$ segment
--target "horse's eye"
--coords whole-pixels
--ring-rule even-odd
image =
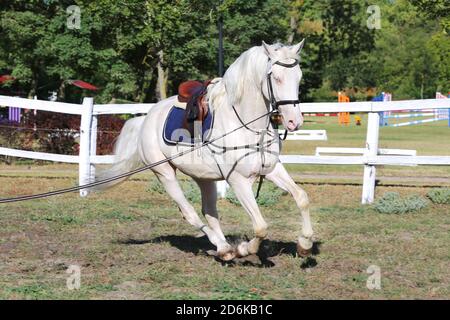
[[[274,76],[274,80],[279,84],[281,84],[282,81],[280,77]]]

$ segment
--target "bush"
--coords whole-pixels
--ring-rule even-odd
[[[110,115],[103,115],[98,117],[98,125],[97,148],[97,155],[105,155],[112,154],[115,141],[119,135],[122,128],[126,120],[118,116]]]
[[[28,111],[22,113],[21,123],[10,122],[6,119],[0,119],[0,145],[15,149],[70,155],[77,155],[79,152],[79,140],[80,120],[79,116],[42,111],[35,113]],[[113,150],[113,146],[116,139],[120,132],[125,120],[117,116],[111,115],[104,115],[99,117],[97,143],[97,155],[111,154]],[[0,159],[4,159],[9,162],[9,158],[0,156]]]
[[[393,192],[387,192],[379,199],[374,203],[374,208],[377,212],[387,214],[401,214],[418,211],[424,208],[428,205],[428,201],[422,197],[416,195],[412,195],[405,198],[401,198],[400,194]]]
[[[257,200],[258,205],[265,207],[271,206],[277,204],[279,201],[281,196],[287,194],[286,192],[279,188],[269,181],[265,180],[260,191],[259,196]],[[240,205],[239,201],[236,197],[231,187],[226,194],[226,199],[230,202],[236,205]],[[255,196],[256,194],[258,184],[256,183],[253,188]]]
[[[434,203],[439,204],[450,204],[450,188],[436,188],[431,190],[427,193],[427,197]]]
[[[428,206],[428,201],[424,198],[418,195],[410,195],[412,196],[408,196],[405,200],[405,203],[407,207],[407,212],[418,211]]]

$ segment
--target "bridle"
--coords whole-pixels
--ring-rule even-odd
[[[299,99],[295,100],[276,100],[273,90],[272,79],[272,67],[270,67],[269,71],[267,73],[267,81],[268,87],[269,101],[271,108],[275,113],[279,113],[279,106],[284,105],[292,104],[295,106],[294,107],[300,103]],[[278,61],[275,62],[270,66],[277,65],[281,66],[285,68],[291,68],[295,67],[299,64],[299,60],[297,59],[296,58],[294,62],[289,64]],[[269,64],[270,62],[270,57],[269,59]]]
[[[280,61],[271,62],[269,57],[268,63],[271,63],[267,73],[267,78],[269,107],[266,114],[269,118],[266,130],[263,130],[262,132],[254,130],[246,125],[241,118],[233,104],[232,108],[237,118],[244,128],[258,135],[261,135],[259,143],[243,146],[245,149],[254,148],[260,153],[261,157],[262,166],[264,169],[265,163],[265,152],[272,153],[272,152],[264,149],[273,144],[273,140],[268,142],[268,143],[264,148],[264,135],[269,133],[268,129],[271,124],[276,129],[278,128],[278,124],[275,118],[280,116],[279,106],[291,104],[295,107],[300,103],[300,99],[294,100],[276,100],[273,90],[272,77],[272,66],[276,64],[285,68],[294,68],[299,64],[299,60],[295,58],[293,63],[284,63]],[[258,198],[264,178],[264,175],[260,175],[260,178],[257,189],[256,198]],[[224,153],[229,150],[235,150],[240,149],[240,147],[228,148],[224,147],[222,153]],[[286,129],[283,137],[278,135],[280,140],[286,140],[288,131]],[[212,151],[213,155],[218,152]],[[249,155],[248,152],[244,157]]]
[[[270,68],[268,68],[267,76],[268,94],[269,106],[267,110],[268,111],[267,115],[270,117],[270,121],[268,121],[268,126],[272,123],[278,129],[278,124],[276,123],[275,118],[280,116],[279,106],[293,104],[295,108],[300,102],[300,99],[294,100],[276,100],[273,90],[272,77],[272,66],[276,64],[281,66],[285,68],[293,68],[299,64],[299,60],[295,58],[293,63],[284,63],[280,61],[276,61],[272,64],[269,57],[268,62],[270,64]],[[235,105],[231,105],[233,110],[240,123],[248,130],[258,135],[261,133],[245,125],[234,106]],[[287,131],[286,131],[282,140],[285,140],[287,136]]]

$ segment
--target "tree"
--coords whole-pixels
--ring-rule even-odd
[[[424,12],[429,18],[434,19],[438,19],[442,26],[444,31],[447,36],[449,31],[450,25],[450,5],[449,1],[445,0],[411,0],[409,1],[421,11],[419,12]]]
[[[367,20],[368,16],[366,10],[369,5],[368,1],[344,0],[328,2],[325,6],[322,16],[324,27],[324,32],[322,36],[321,50],[326,64],[325,71],[325,77],[330,81],[331,85],[334,90],[340,90],[347,87],[364,86],[368,84],[365,80],[367,75],[361,77],[361,72],[364,72],[368,54],[375,48],[375,32],[367,27]]]
[[[446,69],[445,63],[440,65],[438,56],[433,48],[434,44],[433,37],[439,33],[439,23],[425,16],[406,0],[398,0],[394,3],[387,3],[381,8],[384,13],[383,27],[377,38],[377,48],[373,56],[373,64],[376,64],[377,76],[377,85],[380,90],[393,92],[395,98],[400,99],[434,98],[436,90],[440,87],[439,72],[441,68]]]
[[[0,53],[3,68],[11,71],[10,73],[17,79],[16,81],[25,87],[29,97],[33,97],[37,90],[38,82],[42,72],[44,58],[36,47],[36,43],[45,36],[45,27],[47,19],[41,10],[34,13],[27,11],[21,12],[17,12],[13,10],[7,11],[2,11],[0,17],[1,23],[0,44],[2,49]],[[5,2],[2,7],[7,5]]]
[[[306,44],[301,57],[303,76],[301,87],[301,100],[311,100],[319,98],[335,99],[332,91],[347,88],[364,89],[372,87],[393,91],[396,97],[430,97],[435,90],[445,90],[448,85],[450,52],[447,30],[449,6],[445,0],[378,0],[382,13],[382,30],[369,30],[366,25],[368,0],[223,0],[221,6],[219,0],[129,0],[125,1],[103,0],[92,1],[88,0],[3,0],[0,5],[0,71],[4,74],[12,74],[29,97],[35,94],[46,99],[50,90],[58,90],[60,100],[79,102],[83,94],[66,87],[67,79],[83,79],[101,88],[96,97],[96,102],[128,101],[151,102],[175,93],[180,82],[189,79],[203,80],[217,76],[217,20],[220,14],[224,22],[225,65],[229,66],[243,51],[264,41],[271,42],[294,43],[306,38]],[[68,28],[66,8],[71,5],[79,5],[81,16],[81,29]]]

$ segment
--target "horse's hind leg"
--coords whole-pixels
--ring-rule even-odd
[[[226,239],[221,228],[216,203],[217,205],[217,193],[216,182],[208,180],[203,180],[195,179],[201,191],[202,203],[202,213],[205,217],[208,222],[209,226],[213,229],[220,238],[222,240],[226,242]]]
[[[168,164],[164,164],[157,167],[154,171],[158,178],[165,188],[167,192],[177,204],[183,216],[189,223],[203,232],[207,236],[211,243],[217,247],[217,251],[221,259],[226,260],[232,260],[235,256],[234,249],[223,240],[221,236],[217,235],[215,231],[208,226],[204,224],[193,207],[185,197],[176,177],[175,170]]]
[[[312,238],[313,234],[309,211],[309,201],[306,192],[295,183],[281,163],[278,163],[275,168],[270,174],[266,175],[266,178],[274,183],[282,189],[289,192],[295,200],[297,205],[299,208],[303,219],[302,234],[298,239],[297,250],[300,256],[305,256],[311,253],[313,244]]]

